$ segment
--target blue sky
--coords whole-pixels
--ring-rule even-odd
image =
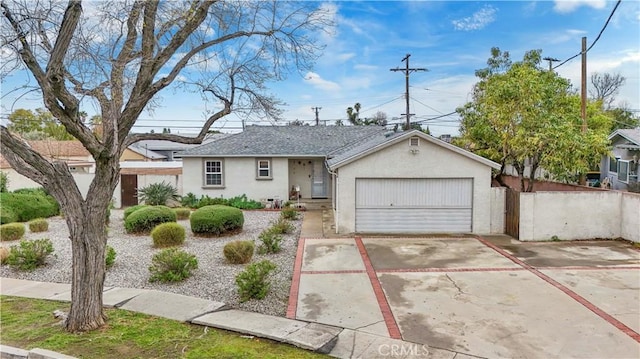
[[[335,120],[346,118],[345,109],[357,102],[362,104],[361,117],[373,116],[377,111],[384,111],[390,120],[405,112],[404,77],[401,72],[390,72],[391,68],[404,66],[401,60],[409,53],[411,67],[427,68],[429,72],[416,72],[411,75],[410,102],[412,111],[436,135],[458,132],[458,117],[451,115],[432,120],[428,119],[450,113],[470,99],[469,93],[476,80],[474,71],[485,66],[491,46],[509,51],[513,60],[520,60],[527,50],[543,49],[542,55],[564,60],[580,52],[581,37],[586,36],[588,46],[594,41],[614,7],[615,1],[593,0],[560,0],[554,1],[359,1],[326,2],[321,5],[331,10],[337,26],[333,34],[321,36],[327,47],[312,71],[300,74],[292,73],[285,81],[269,84],[270,91],[288,104],[284,109],[285,122],[297,119],[314,123],[313,107],[321,107],[320,118],[330,124]],[[633,110],[640,110],[640,1],[623,0],[602,36],[588,54],[588,74],[595,72],[619,73],[627,79],[617,99]],[[170,91],[163,94],[160,106],[152,114],[144,113],[138,122],[140,126],[174,127],[172,132],[195,132],[194,127],[203,122],[205,109],[213,107],[192,94]],[[580,56],[555,70],[578,87],[580,76]],[[231,116],[213,126],[236,133],[241,125],[238,118]],[[21,100],[13,108],[41,106],[37,101]],[[9,98],[3,98],[2,115],[8,114]],[[5,90],[12,85],[8,82],[2,85]],[[147,131],[151,127],[137,127],[141,131]]]

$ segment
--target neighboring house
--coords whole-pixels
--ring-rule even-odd
[[[196,145],[192,144],[185,144],[163,140],[145,140],[136,143],[135,146],[142,149],[152,151],[157,154],[164,156],[164,161],[170,161],[181,160],[178,154],[183,151],[200,146],[200,144]],[[210,134],[206,135],[201,145],[203,145],[230,135],[228,134],[215,133],[217,134]],[[181,136],[194,136],[196,135],[182,134]]]
[[[120,158],[120,162],[137,161],[149,161],[153,162],[158,161],[166,161],[167,157],[157,152],[148,149],[143,147],[136,143],[126,148]]]
[[[88,150],[78,141],[72,140],[68,141],[46,140],[39,140],[35,141],[27,141],[28,144],[32,149],[48,159],[65,161],[69,167],[71,173],[93,173],[95,169],[94,165],[94,161]]]
[[[374,126],[302,126],[268,127],[250,126],[244,132],[183,152],[183,190],[194,194],[228,198],[245,193],[249,198],[260,200],[267,198],[288,199],[292,189],[298,189],[302,198],[332,198],[337,232],[388,233],[464,232],[490,233],[490,206],[491,170],[501,168],[498,164],[416,130],[396,133]]]
[[[609,137],[612,147],[612,153],[611,157],[605,157],[601,164],[601,174],[602,180],[608,179],[612,189],[623,190],[627,189],[628,184],[639,182],[638,178],[640,153],[640,127],[633,129],[619,129],[612,133]]]

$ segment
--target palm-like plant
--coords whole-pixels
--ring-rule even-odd
[[[143,202],[148,205],[166,205],[169,200],[173,200],[178,201],[180,197],[178,194],[177,189],[170,184],[163,181],[164,182],[158,183],[154,183],[142,188],[137,190],[137,196],[140,202]]]

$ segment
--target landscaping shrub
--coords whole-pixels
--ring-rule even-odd
[[[271,253],[277,253],[281,251],[281,243],[283,239],[281,235],[270,228],[266,230],[262,231],[258,238],[262,242],[258,250],[260,254]]]
[[[240,209],[261,209],[265,206],[260,202],[252,200],[248,200],[246,194],[241,194],[243,195],[238,196],[228,199],[228,206],[234,207]]]
[[[183,226],[177,223],[169,222],[171,223],[164,223],[157,226],[152,230],[151,235],[155,247],[168,247],[177,246],[183,244],[185,240],[185,230]]]
[[[5,172],[0,171],[0,192],[8,192],[8,185],[9,181],[8,176]]]
[[[24,194],[42,196],[47,196],[49,195],[47,191],[42,187],[36,187],[34,188],[22,188],[14,190],[13,193],[18,194]]]
[[[170,200],[177,201],[180,199],[177,189],[169,183],[162,181],[164,182],[158,183],[154,183],[142,188],[138,189],[137,194],[138,199],[148,205],[166,205]]]
[[[24,235],[26,230],[24,224],[20,223],[11,223],[7,224],[0,225],[0,240],[5,241],[11,241],[21,239]]]
[[[0,264],[5,264],[9,254],[9,249],[8,249],[5,247],[0,247]]]
[[[255,246],[253,241],[233,241],[226,244],[223,249],[223,253],[228,262],[235,264],[243,264],[248,263],[251,259],[254,253]]]
[[[138,210],[130,214],[127,218],[124,223],[125,228],[128,233],[148,233],[159,224],[169,222],[176,222],[176,216],[172,209],[165,206],[150,206]]]
[[[267,278],[270,273],[277,268],[275,264],[267,260],[266,260],[248,265],[245,270],[237,275],[235,280],[238,287],[241,303],[253,298],[258,299],[263,299],[267,294],[270,288],[270,284]]]
[[[294,220],[298,219],[298,211],[293,208],[290,207],[286,207],[282,209],[281,213],[281,217],[285,219],[292,220]]]
[[[105,260],[105,264],[107,269],[111,267],[115,262],[116,256],[116,252],[114,248],[110,246],[107,245],[106,247]]]
[[[15,212],[12,208],[5,205],[3,206],[0,202],[0,225],[10,223],[17,222],[17,216]]]
[[[140,204],[139,205],[135,205],[127,208],[124,212],[124,216],[123,219],[126,220],[129,215],[138,210],[144,208],[149,207],[148,205]]]
[[[219,205],[202,207],[198,209],[191,214],[190,221],[192,232],[197,235],[208,236],[218,236],[230,232],[234,232],[242,230],[244,219],[242,211],[232,207]]]
[[[199,200],[196,196],[196,195],[191,192],[190,192],[183,196],[182,197],[180,202],[183,207],[193,208],[197,208],[198,202],[199,204]]]
[[[191,214],[191,210],[189,208],[185,208],[181,207],[179,208],[175,208],[174,211],[176,214],[177,219],[180,220],[188,219],[189,218]]]
[[[46,219],[42,218],[38,218],[32,220],[28,222],[29,230],[32,232],[44,232],[48,230],[49,224]]]
[[[161,251],[153,256],[152,260],[152,264],[149,269],[152,275],[149,280],[152,282],[156,281],[167,282],[175,282],[184,280],[192,275],[192,271],[198,268],[198,262],[195,256],[176,248],[169,248]]]
[[[59,205],[51,196],[44,194],[45,192],[41,190],[33,190],[27,189],[23,191],[29,190],[32,193],[0,193],[0,202],[2,205],[3,209],[8,208],[15,214],[17,222],[26,222],[38,218],[46,218],[57,215],[59,212]]]
[[[48,256],[54,251],[53,246],[50,240],[46,238],[31,241],[27,240],[22,240],[17,246],[12,246],[9,252],[9,255],[6,261],[8,265],[13,266],[21,270],[32,270],[45,264]]]
[[[295,229],[294,225],[288,220],[282,217],[281,217],[273,223],[270,230],[278,234],[287,234],[292,233]]]
[[[206,206],[221,205],[227,206],[229,201],[221,197],[218,197],[212,198],[206,195],[204,195],[199,199],[195,207],[196,208],[201,208]]]

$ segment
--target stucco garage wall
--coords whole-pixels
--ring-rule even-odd
[[[563,240],[599,238],[616,238],[621,236],[621,192],[613,191],[599,192],[546,192],[520,193],[520,241],[543,240],[550,240],[554,235]]]
[[[411,154],[408,139],[395,144],[339,168],[336,183],[336,191],[337,203],[336,228],[339,233],[350,233],[355,231],[355,188],[356,178],[473,178],[473,233],[489,233],[491,217],[491,168],[464,156],[421,139],[417,154]]]
[[[171,185],[177,189],[179,195],[184,195],[183,188],[182,179],[183,175],[159,175],[143,174],[139,174],[138,177],[138,188],[142,188],[155,183],[167,183]]]
[[[273,198],[277,196],[283,200],[287,199],[289,190],[288,185],[289,176],[288,169],[288,160],[284,158],[272,158],[272,180],[256,180],[256,158],[225,158],[223,166],[224,188],[203,187],[203,168],[204,158],[183,158],[183,193],[191,192],[198,196],[205,195],[212,197],[222,197],[227,198],[245,194],[249,199],[258,200],[266,198]]]
[[[620,236],[626,239],[636,242],[640,242],[640,194],[635,193],[623,192],[621,198],[621,232]]]

